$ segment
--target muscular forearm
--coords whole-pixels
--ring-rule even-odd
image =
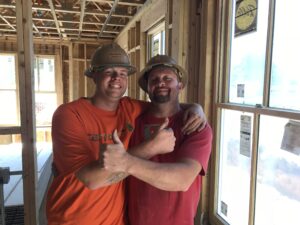
[[[128,174],[123,172],[113,172],[109,171],[102,167],[102,165],[97,161],[95,161],[86,166],[82,168],[76,173],[76,177],[82,182],[84,183],[86,187],[93,190],[98,188],[103,187],[114,184],[122,180],[126,177],[128,176]]]
[[[157,154],[155,153],[157,152],[153,152],[152,149],[156,148],[154,147],[155,141],[154,144],[152,140],[148,140],[150,141],[146,141],[136,146],[132,147],[129,149],[128,150],[129,153],[134,156],[145,159],[149,159]]]
[[[174,163],[158,163],[142,159],[132,156],[130,159],[129,165],[131,165],[126,172],[147,183],[157,188],[168,191],[186,191],[190,186],[200,171],[201,167],[199,163],[191,159],[183,159],[182,161]]]

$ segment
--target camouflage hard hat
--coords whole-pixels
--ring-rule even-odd
[[[130,64],[130,61],[128,56],[126,52],[119,45],[115,43],[110,43],[112,44],[107,44],[97,48],[92,57],[90,67],[86,70],[84,74],[89,77],[93,77],[93,75],[96,71],[100,71],[107,68],[114,67],[124,67],[128,69],[128,75],[130,75],[136,72],[136,68]]]

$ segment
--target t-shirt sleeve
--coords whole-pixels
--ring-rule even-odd
[[[208,165],[209,158],[211,153],[212,139],[212,131],[211,127],[207,124],[205,128],[200,132],[194,132],[186,137],[182,144],[181,144],[177,154],[177,159],[184,158],[189,158],[198,161],[202,167],[202,171],[201,169],[200,175],[204,176],[206,173]]]
[[[79,170],[79,169],[93,160],[89,150],[90,146],[89,147],[88,137],[84,129],[82,122],[76,112],[69,107],[61,106],[56,111],[53,116],[52,123],[52,130],[53,152],[53,159],[54,165],[59,175],[64,174],[64,175],[74,173]]]

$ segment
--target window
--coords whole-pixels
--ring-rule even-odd
[[[147,34],[148,36],[148,53],[149,59],[158,54],[165,54],[165,22],[161,22],[149,30]]]
[[[300,86],[300,76],[298,66],[300,47],[300,27],[297,23],[297,11],[300,6],[300,2],[296,0],[289,1],[279,0],[260,1],[256,0],[223,1],[220,10],[220,14],[229,15],[229,23],[225,23],[221,30],[228,33],[221,33],[220,39],[224,45],[220,45],[219,49],[222,53],[222,46],[226,46],[227,51],[220,57],[227,66],[221,66],[220,80],[226,80],[225,84],[219,83],[221,97],[217,97],[216,111],[218,118],[218,131],[216,141],[216,168],[217,174],[215,178],[216,190],[214,194],[213,208],[214,214],[212,220],[219,224],[242,225],[263,225],[267,224],[278,225],[284,224],[295,225],[300,224],[298,213],[300,206]],[[238,19],[241,23],[241,16],[257,16],[253,29],[249,29],[237,35],[235,23]],[[221,37],[229,37],[229,41]]]
[[[37,170],[38,178],[45,178],[40,176],[44,170],[46,164],[52,151],[51,130],[51,122],[53,113],[58,104],[57,98],[58,92],[56,83],[55,62],[54,56],[35,56],[34,65],[35,89],[35,105],[36,127]],[[22,169],[22,155],[21,134],[10,134],[4,135],[0,134],[0,167],[9,167],[9,169],[19,174],[12,175],[8,184],[4,185],[4,196],[5,206],[18,205],[23,205],[23,181],[21,173]],[[3,105],[0,111],[0,127],[7,127],[20,126],[20,121],[19,90],[18,79],[16,71],[16,60],[14,54],[0,54],[0,65],[2,69],[0,87],[0,100]]]
[[[52,115],[57,106],[57,98],[55,80],[54,58],[37,56],[35,59],[34,69],[35,79],[35,88],[36,122],[37,127],[46,126],[50,126],[51,124]]]
[[[15,55],[9,54],[0,54],[0,67],[2,70],[0,77],[1,80],[0,85],[0,101],[2,105],[0,113],[0,126],[14,126],[19,125],[19,112],[17,104],[18,104],[17,98],[18,92],[17,94],[16,78],[16,74],[15,67],[16,69]]]

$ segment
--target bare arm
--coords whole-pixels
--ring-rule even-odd
[[[99,160],[93,162],[82,168],[76,173],[76,177],[85,184],[88,188],[93,189],[110,185],[118,182],[124,179],[129,174],[124,171],[114,171],[108,170],[103,167],[103,153],[108,152],[115,151],[122,152],[126,152],[122,143],[119,139],[116,130],[113,135],[114,144],[102,145],[100,151],[100,156]],[[173,151],[175,144],[175,138],[172,130],[168,130],[164,129],[167,125],[169,121],[165,121],[161,126],[155,136],[151,139],[133,148],[131,154],[138,156],[136,157],[149,158],[160,153],[160,154]]]
[[[196,161],[192,159],[185,158],[173,163],[159,163],[146,160],[133,156],[124,151],[118,149],[117,151],[113,150],[105,153],[105,157],[104,161],[105,167],[109,170],[117,172],[122,172],[127,173],[134,176],[139,179],[157,188],[168,191],[186,191],[190,186],[194,180],[201,170],[201,165]]]
[[[205,126],[207,122],[207,120],[205,114],[201,105],[194,103],[190,104],[186,103],[181,103],[180,106],[184,111],[183,120],[184,124],[182,128],[181,129],[182,133],[187,135],[195,131],[196,131],[200,132]]]

